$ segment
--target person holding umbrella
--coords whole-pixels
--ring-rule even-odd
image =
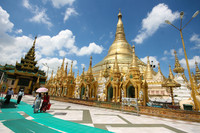
[[[34,106],[34,113],[37,113],[40,107],[42,97],[41,93],[40,93],[36,95],[36,99],[35,97],[33,108]]]
[[[48,108],[49,100],[50,98],[47,91],[44,96],[41,108],[40,107],[40,112],[46,112],[46,111]]]
[[[47,92],[49,90],[46,88],[43,87],[39,88],[35,91],[40,94],[37,94],[35,99],[34,102],[34,113],[38,112],[40,107],[42,97],[41,93]]]

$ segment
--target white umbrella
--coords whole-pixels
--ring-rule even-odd
[[[47,92],[49,90],[46,88],[42,87],[40,88],[39,88],[35,91],[40,93],[44,92]]]

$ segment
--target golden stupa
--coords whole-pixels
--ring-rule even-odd
[[[93,73],[95,78],[99,77],[100,73],[100,71],[102,71],[107,67],[112,69],[115,62],[115,55],[117,56],[117,60],[120,70],[120,72],[126,72],[131,64],[133,55],[132,49],[131,45],[127,42],[125,35],[124,30],[122,19],[122,14],[119,10],[118,19],[117,27],[115,35],[115,39],[111,46],[110,47],[107,55],[103,60],[98,63],[93,67]],[[143,62],[136,56],[137,63],[139,67],[140,71],[140,72],[144,74],[144,72],[146,69],[146,64]]]

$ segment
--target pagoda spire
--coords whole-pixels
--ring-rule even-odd
[[[120,40],[126,41],[127,42],[126,38],[125,37],[124,27],[123,24],[122,19],[122,15],[121,10],[119,10],[118,17],[117,30],[116,28],[115,41],[113,42]]]
[[[64,64],[65,60],[65,56],[63,59],[63,61],[61,67],[62,74],[64,71],[64,66],[65,62]]]
[[[104,59],[104,62],[106,62],[105,60],[111,60],[109,59],[115,60],[115,56],[116,50],[118,55],[118,59],[128,58],[132,57],[132,50],[131,46],[127,41],[125,35],[124,28],[122,20],[122,15],[121,11],[119,11],[118,16],[118,20],[115,36],[115,38],[111,46],[110,47],[107,55]]]
[[[147,63],[146,76],[146,80],[152,80],[153,76],[152,77],[152,72],[149,59],[149,56],[147,56]]]
[[[174,79],[174,76],[172,72],[171,65],[169,65],[169,75],[170,79]]]
[[[73,65],[73,61],[72,59],[71,66],[68,76],[73,76],[73,72],[72,69]]]
[[[133,47],[133,55],[132,62],[131,66],[134,68],[138,68],[137,59],[135,58],[137,58],[135,54],[135,46],[133,45],[132,49]]]
[[[174,49],[175,61],[175,68],[172,70],[176,73],[183,73],[184,72],[184,68],[180,65],[177,55],[176,51]]]
[[[85,67],[83,65],[83,70],[81,76],[81,80],[83,81],[85,77],[85,73],[84,72]]]
[[[89,67],[87,73],[87,74],[91,75],[92,73],[92,55],[90,58],[90,62]]]
[[[65,77],[67,77],[67,74],[68,62],[66,62],[65,73]]]

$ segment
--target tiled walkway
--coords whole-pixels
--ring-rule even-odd
[[[87,133],[92,132],[92,133],[109,131],[119,133],[159,133],[157,132],[166,133],[171,133],[175,132],[182,133],[187,132],[192,133],[196,133],[200,131],[200,123],[184,121],[163,118],[143,115],[138,116],[133,113],[129,113],[113,110],[81,105],[75,104],[56,101],[51,100],[52,105],[50,110],[46,113],[42,113],[34,114],[31,107],[34,98],[31,96],[26,96],[21,100],[25,102],[17,106],[17,108],[2,109],[0,115],[0,131],[6,132],[4,133],[11,132],[19,132],[23,129],[24,125],[19,123],[27,123],[29,126],[25,128],[27,132],[38,132],[42,130],[46,132],[80,132],[80,133],[87,132]],[[6,113],[9,113],[9,116],[5,116]],[[31,128],[36,126],[36,129]],[[97,128],[91,128],[95,126]],[[16,128],[20,128],[17,131]],[[103,128],[105,130],[99,130]],[[48,131],[45,130],[48,129]]]

